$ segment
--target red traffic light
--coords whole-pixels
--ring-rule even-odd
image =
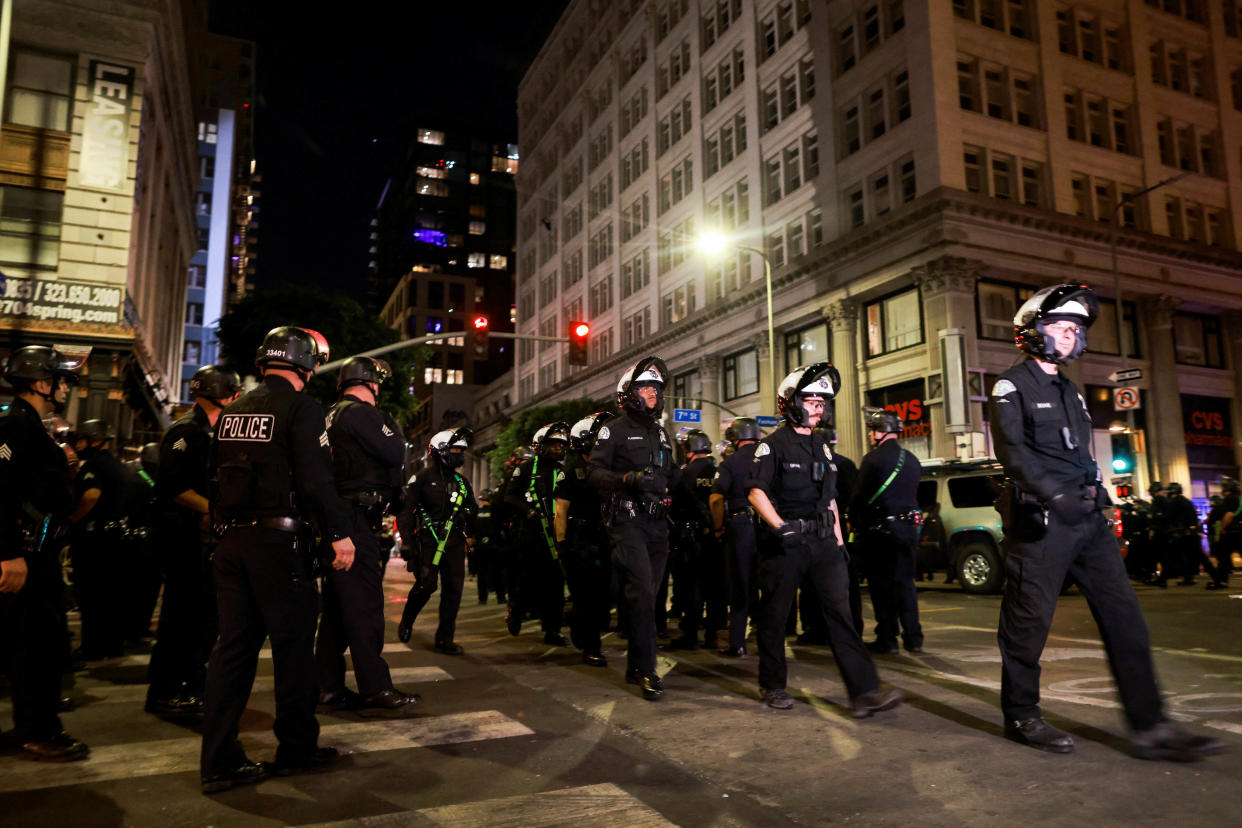
[[[574,337],[585,338],[589,335],[590,327],[586,322],[579,322],[572,325],[571,332]]]
[[[486,316],[479,315],[474,318],[472,323],[475,330],[478,331],[487,329],[489,322]]]
[[[590,331],[590,327],[588,323],[581,321],[574,321],[569,324],[569,338],[568,361],[569,365],[582,366],[587,365],[589,361],[588,354],[588,338]]]

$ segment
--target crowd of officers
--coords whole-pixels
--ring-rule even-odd
[[[600,636],[611,629],[626,643],[625,680],[652,702],[665,695],[656,650],[711,648],[727,659],[745,657],[753,633],[761,701],[777,711],[795,706],[787,687],[786,640],[803,623],[799,642],[830,646],[857,718],[898,707],[901,692],[881,687],[872,656],[924,652],[915,581],[921,515],[916,498],[921,465],[898,441],[902,422],[891,411],[866,412],[871,449],[858,465],[836,452],[830,411],[842,379],[829,362],[799,367],[777,386],[781,425],[765,437],[751,417],[732,421],[717,464],[709,434],[690,429],[675,443],[661,424],[668,371],[661,359],[647,356],[619,377],[617,411],[546,425],[510,457],[500,486],[476,496],[460,469],[473,437],[467,427],[441,431],[412,463],[399,426],[376,405],[389,366],[369,356],[346,359],[338,373],[339,400],[326,413],[304,388],[329,355],[327,341],[313,330],[283,326],[268,333],[255,356],[260,382],[244,394],[234,373],[208,365],[191,379],[194,407],[128,469],[109,451],[114,435],[101,421],[88,421],[54,441],[43,420],[61,410],[81,364],[48,347],[27,347],[12,354],[4,374],[18,395],[0,422],[1,615],[13,689],[16,744],[28,758],[62,761],[85,758],[90,750],[61,728],[61,673],[73,660],[109,659],[143,637],[163,586],[145,710],[158,716],[202,718],[201,782],[205,793],[326,766],[338,753],[318,743],[317,711],[350,709],[363,716],[409,716],[421,699],[396,688],[382,655],[385,625],[382,580],[394,542],[385,517],[395,515],[397,547],[414,579],[398,627],[398,639],[410,642],[420,611],[440,592],[434,650],[460,656],[454,629],[468,569],[476,575],[479,602],[506,602],[509,633],[537,620],[545,645],[576,647],[587,665],[606,666]],[[1220,751],[1221,742],[1187,734],[1164,718],[1142,617],[1132,591],[1115,586],[1125,573],[1101,508],[1109,500],[1089,452],[1091,424],[1076,388],[1058,368],[1082,354],[1098,301],[1082,284],[1036,292],[1015,317],[1015,342],[1026,355],[992,390],[992,423],[1010,485],[998,505],[1005,523],[1008,573],[999,630],[1006,737],[1045,751],[1070,752],[1073,740],[1044,721],[1037,706],[1039,662],[1056,598],[1067,572],[1080,584],[1102,631],[1140,757],[1189,759]],[[1144,510],[1129,509],[1132,533],[1143,519],[1148,545],[1131,543],[1131,574],[1161,581],[1174,571],[1191,580],[1202,562],[1189,543],[1160,543],[1158,532],[1190,534],[1194,513],[1174,483]],[[274,762],[252,762],[236,737],[267,639],[274,660],[277,750]],[[67,545],[82,626],[80,647],[70,655],[59,551]],[[1239,486],[1231,481],[1211,529],[1218,550],[1231,550]],[[876,637],[864,642],[860,581],[865,578],[873,607]],[[1211,583],[1225,583],[1230,555],[1221,553]],[[345,649],[350,649],[357,690],[346,687]]]
[[[1222,493],[1210,496],[1209,509],[1202,521],[1195,505],[1184,495],[1182,484],[1153,482],[1148,488],[1148,499],[1128,498],[1120,504],[1123,537],[1128,543],[1127,568],[1133,580],[1166,589],[1169,579],[1174,578],[1179,586],[1195,586],[1201,573],[1207,575],[1206,589],[1215,591],[1226,588],[1233,569],[1232,555],[1242,550],[1242,521],[1235,521],[1240,507],[1240,488],[1237,479],[1226,477],[1220,481]]]

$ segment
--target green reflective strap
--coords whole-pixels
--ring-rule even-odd
[[[899,456],[899,461],[895,468],[882,485],[867,501],[867,505],[873,504],[878,497],[888,488],[900,471],[904,463],[905,451],[903,448]]]
[[[147,485],[153,488],[155,485],[155,483],[147,473],[145,470],[139,470],[138,475]]]
[[[458,499],[445,524],[443,537],[439,537],[421,504],[419,510],[424,522],[436,543],[436,549],[432,562],[432,566],[438,566],[452,530],[456,515],[465,501],[467,493],[464,479],[454,472],[455,477],[458,482]]]
[[[530,480],[528,487],[528,501],[536,504],[540,520],[541,529],[553,559],[558,559],[558,551],[546,518],[546,511],[543,507],[543,503],[536,490],[535,486],[537,478],[538,462],[538,454],[533,458]],[[553,488],[555,490],[555,475],[554,477]]]

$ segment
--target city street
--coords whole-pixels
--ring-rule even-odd
[[[606,638],[607,669],[586,667],[572,648],[547,648],[532,621],[517,639],[504,632],[504,607],[476,604],[473,580],[468,582],[458,632],[464,658],[431,651],[435,598],[408,647],[395,642],[395,625],[410,579],[397,559],[388,570],[389,661],[398,686],[423,694],[421,716],[402,720],[363,719],[351,713],[320,716],[322,742],[348,754],[325,773],[272,780],[209,797],[199,793],[197,733],[142,713],[146,655],[94,663],[69,692],[78,708],[64,717],[67,729],[93,747],[91,760],[67,765],[39,764],[0,755],[0,823],[16,825],[368,825],[694,825],[779,826],[783,825],[1236,824],[1242,774],[1242,580],[1230,592],[1139,587],[1171,716],[1195,731],[1226,739],[1231,752],[1190,766],[1128,757],[1120,711],[1089,610],[1077,590],[1062,597],[1043,664],[1044,708],[1049,720],[1072,733],[1079,749],[1070,756],[1047,755],[1003,740],[998,702],[1000,670],[994,632],[1000,596],[969,596],[953,585],[920,584],[927,654],[878,657],[882,679],[906,693],[905,706],[860,722],[849,717],[842,683],[827,648],[791,646],[790,692],[800,703],[786,713],[761,708],[756,695],[756,656],[731,661],[707,651],[661,654],[667,696],[659,703],[647,703],[623,679],[623,641]],[[241,737],[253,760],[272,759],[272,661],[265,651]],[[10,727],[12,706],[0,699],[0,721]]]

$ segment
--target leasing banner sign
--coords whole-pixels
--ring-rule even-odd
[[[111,324],[118,325],[123,323],[124,290],[120,287],[58,280],[30,279],[0,274],[0,318],[18,318],[43,321],[50,320],[77,323]]]

